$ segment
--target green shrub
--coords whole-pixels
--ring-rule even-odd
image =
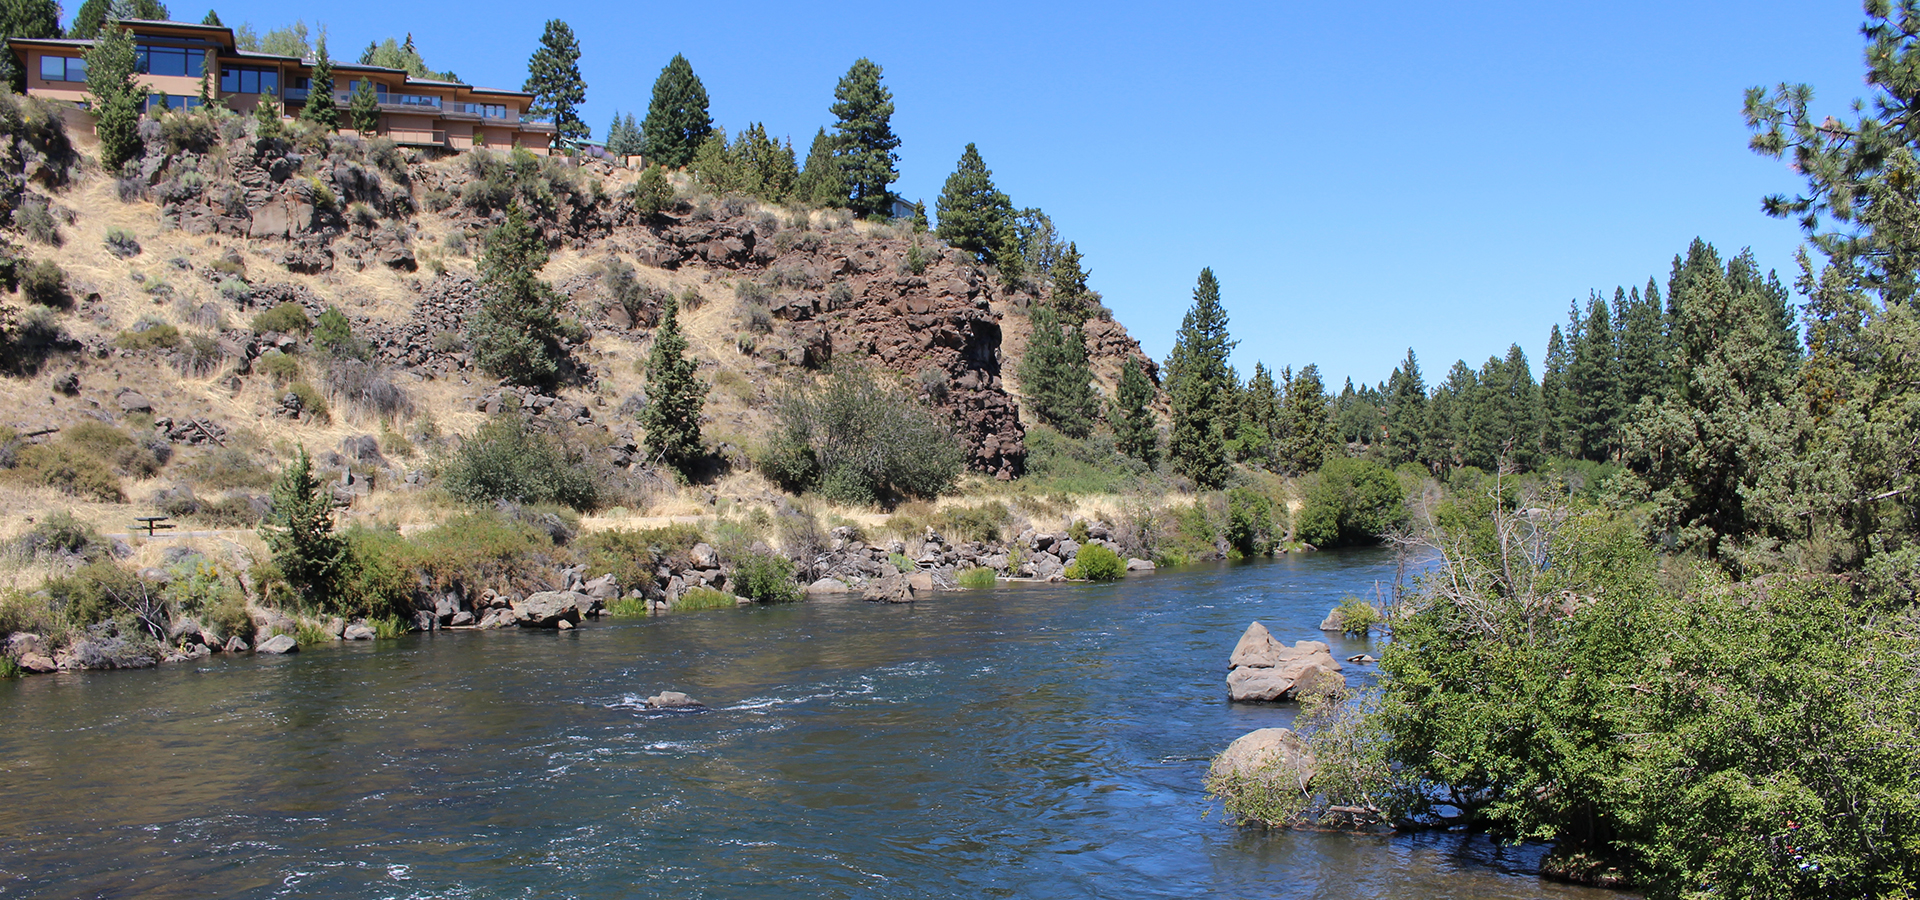
[[[320,623],[303,619],[297,622],[293,635],[298,645],[304,647],[321,645],[335,642],[339,638],[322,627]]]
[[[1006,524],[1010,521],[1011,513],[1007,506],[1000,502],[987,502],[972,506],[952,506],[941,510],[934,518],[935,528],[949,541],[963,541],[993,542],[1003,539]]]
[[[739,596],[761,602],[793,602],[801,599],[802,591],[794,578],[792,561],[775,554],[750,552],[736,560],[730,582]]]
[[[487,588],[524,591],[545,590],[552,579],[551,571],[560,560],[552,534],[528,521],[510,517],[495,509],[452,518],[429,530],[412,536],[412,565],[429,591],[462,590],[472,596]]]
[[[142,249],[136,237],[126,229],[115,227],[108,230],[104,237],[104,244],[111,254],[122,259],[130,258],[139,254]]]
[[[1369,634],[1375,625],[1384,622],[1384,618],[1376,608],[1357,596],[1349,594],[1344,596],[1335,610],[1339,617],[1344,634],[1363,637]]]
[[[183,375],[191,377],[206,377],[217,371],[225,359],[225,353],[218,341],[208,335],[194,334],[186,337],[182,344],[180,353],[175,356],[174,365]]]
[[[339,580],[340,588],[330,610],[336,614],[373,620],[387,618],[410,619],[414,609],[416,582],[413,571],[418,556],[411,544],[394,529],[356,525],[346,530],[347,555]]]
[[[629,589],[658,586],[657,570],[676,555],[683,559],[693,546],[704,541],[706,537],[693,525],[673,524],[662,528],[641,530],[629,529],[613,529],[592,533],[582,538],[577,544],[591,575],[613,573],[622,588]]]
[[[103,560],[87,564],[68,574],[49,579],[42,588],[50,596],[49,606],[69,627],[82,628],[128,614],[156,596],[156,592],[133,572],[112,562]]]
[[[887,560],[896,568],[903,572],[910,572],[916,570],[918,566],[916,562],[903,554],[897,553],[890,553]]]
[[[230,445],[205,450],[198,456],[182,464],[181,469],[188,478],[202,487],[218,490],[249,489],[264,489],[271,486],[276,476],[275,470],[261,462],[250,452],[240,447]]]
[[[373,629],[377,640],[390,640],[405,636],[411,631],[413,626],[407,621],[396,615],[389,615],[368,620]]]
[[[299,399],[303,413],[309,420],[322,424],[331,423],[330,408],[323,394],[308,382],[302,380],[290,383],[287,387],[287,391]]]
[[[51,487],[71,495],[107,502],[125,502],[125,497],[119,476],[108,463],[63,441],[26,447],[19,452],[15,467],[4,472],[9,479],[22,484]]]
[[[25,202],[15,210],[14,221],[24,235],[32,241],[58,247],[63,241],[58,229],[58,225],[47,204],[43,202]]]
[[[239,588],[215,565],[202,556],[195,554],[169,567],[171,578],[161,593],[171,603],[174,613],[201,619],[208,618],[210,612],[224,604],[229,604],[239,597]]]
[[[301,363],[297,358],[277,350],[272,350],[260,355],[255,364],[257,369],[270,377],[276,386],[284,386],[301,379],[303,374]]]
[[[1304,506],[1299,517],[1297,538],[1321,547],[1375,543],[1383,536],[1406,522],[1408,513],[1399,479],[1386,467],[1370,460],[1338,458],[1324,464],[1306,493]]]
[[[365,360],[370,354],[368,346],[353,334],[350,322],[338,308],[330,305],[319,316],[313,328],[312,337],[315,348],[327,356]]]
[[[648,601],[640,598],[620,597],[611,602],[607,607],[608,615],[615,618],[629,618],[642,617],[647,614]]]
[[[1251,488],[1235,487],[1227,491],[1228,509],[1226,536],[1230,546],[1242,556],[1259,556],[1268,554],[1275,544],[1273,532],[1273,502],[1264,494]]]
[[[50,260],[42,259],[34,262],[24,268],[19,277],[20,293],[31,303],[50,308],[65,308],[72,303],[64,272],[59,265]]]
[[[251,323],[252,330],[257,333],[305,334],[313,328],[314,323],[300,304],[288,301],[255,315]]]
[[[104,537],[93,527],[74,518],[69,511],[56,510],[43,518],[15,542],[15,548],[26,557],[37,557],[47,553],[77,557],[89,562],[98,560],[107,554],[109,547]]]
[[[1048,426],[1036,424],[1029,427],[1026,435],[1027,455],[1023,483],[1034,493],[1060,493],[1076,495],[1124,493],[1135,489],[1152,471],[1145,464],[1119,451],[1110,433],[1098,432],[1085,439],[1075,439]]]
[[[997,582],[997,573],[992,569],[985,567],[974,567],[963,571],[956,577],[960,587],[970,589],[988,589],[994,587]]]
[[[738,605],[734,597],[727,593],[707,587],[701,586],[692,588],[681,595],[675,602],[672,608],[677,610],[694,611],[733,608]]]
[[[776,431],[761,459],[762,468],[776,480],[793,489],[813,489],[835,501],[862,504],[891,501],[899,497],[932,497],[951,488],[965,462],[965,454],[943,415],[899,390],[881,384],[871,373],[859,365],[840,365],[820,387],[792,386],[774,404]]]
[[[123,349],[138,351],[143,350],[172,348],[179,345],[181,336],[177,328],[169,323],[148,319],[144,319],[132,329],[120,332],[114,339],[114,344]]]
[[[461,442],[446,465],[442,482],[450,494],[464,501],[479,504],[507,500],[524,503],[557,503],[582,511],[598,506],[598,489],[583,460],[565,452],[544,435],[533,432],[519,412],[507,412],[489,419],[475,434]]]
[[[1111,581],[1124,577],[1125,565],[1118,555],[1100,544],[1090,544],[1080,548],[1072,565],[1067,568],[1064,576],[1072,580]]]
[[[666,175],[666,169],[661,166],[648,166],[629,190],[636,211],[645,216],[652,216],[665,208],[673,202],[674,190]]]

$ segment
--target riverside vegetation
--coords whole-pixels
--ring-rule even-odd
[[[967,145],[935,205],[894,206],[893,97],[870,59],[851,66],[804,158],[753,123],[729,139],[684,57],[667,64],[642,123],[618,116],[609,142],[658,164],[637,170],[596,159],[486,153],[439,159],[320,121],[235,116],[215,107],[117,123],[126,103],[100,103],[98,138],[68,134],[58,110],[12,95],[0,98],[0,207],[8,217],[2,279],[18,296],[0,308],[0,497],[21,529],[9,538],[0,620],[9,671],[132,666],[243,648],[508,624],[566,627],[593,613],[635,614],[797,600],[807,588],[891,600],[1008,577],[1105,579],[1143,567],[1389,540],[1438,552],[1438,570],[1370,606],[1389,635],[1377,689],[1308,699],[1298,724],[1310,776],[1213,780],[1236,819],[1365,827],[1454,825],[1556,844],[1551,871],[1668,896],[1906,896],[1920,880],[1915,641],[1916,392],[1911,378],[1915,137],[1906,115],[1920,11],[1868,3],[1874,112],[1851,124],[1818,123],[1804,88],[1749,96],[1756,151],[1795,157],[1808,192],[1767,202],[1810,238],[1794,287],[1699,240],[1674,259],[1667,280],[1593,296],[1549,332],[1541,380],[1518,346],[1429,387],[1412,350],[1380,383],[1330,391],[1314,364],[1235,371],[1223,285],[1203,269],[1169,359],[1148,359],[1100,302],[1077,246],[996,188],[979,147]],[[528,81],[559,119],[584,100],[572,31],[549,22]],[[114,539],[144,510],[214,534],[198,541]],[[305,44],[303,28],[269,32],[268,41]]]

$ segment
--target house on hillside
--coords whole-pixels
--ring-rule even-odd
[[[460,151],[481,147],[503,150],[520,147],[545,156],[553,148],[555,125],[522,115],[533,99],[532,94],[412,77],[403,70],[335,61],[333,102],[340,108],[343,123],[351,92],[364,80],[372,86],[380,105],[379,133],[403,145]],[[150,89],[148,108],[190,109],[199,105],[203,78],[210,74],[220,102],[236,112],[251,114],[262,97],[275,98],[287,117],[297,116],[308,102],[329,102],[309,97],[313,60],[239,50],[230,28],[167,21],[125,20],[119,24],[135,34],[140,81]],[[93,40],[11,38],[8,43],[16,63],[27,73],[27,95],[79,105],[87,103],[85,55]]]

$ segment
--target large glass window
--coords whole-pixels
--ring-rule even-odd
[[[463,107],[466,113],[479,115],[486,118],[503,119],[507,117],[505,105],[487,104],[465,103]]]
[[[274,70],[239,67],[227,67],[222,70],[220,90],[225,93],[278,95],[278,72]]]
[[[377,102],[384,103],[388,102],[388,84],[368,81],[377,97]],[[349,98],[358,89],[360,81],[356,79],[347,81],[346,91]]]
[[[52,81],[86,82],[86,64],[84,59],[53,56],[41,56],[41,80]]]
[[[201,105],[198,97],[180,96],[171,96],[163,92],[155,94],[149,94],[147,98],[146,111],[151,112],[157,109],[184,110],[197,108]]]
[[[162,46],[140,45],[136,49],[137,69],[140,73],[167,76],[187,76],[200,77],[204,72],[205,50]]]

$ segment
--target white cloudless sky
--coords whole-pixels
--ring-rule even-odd
[[[1165,359],[1202,266],[1219,276],[1241,371],[1318,363],[1329,385],[1381,381],[1411,346],[1431,385],[1456,358],[1475,365],[1519,342],[1538,371],[1550,325],[1564,321],[1569,301],[1666,276],[1671,259],[1698,235],[1730,255],[1746,247],[1791,284],[1798,229],[1759,213],[1760,197],[1800,185],[1783,163],[1749,153],[1741,108],[1744,88],[1787,81],[1812,83],[1819,112],[1841,114],[1863,93],[1859,4],[1843,2],[1389,3],[1137,3],[807,4],[762,2],[609,4],[338,1],[322,5],[248,2],[215,6],[230,27],[249,21],[260,33],[296,18],[327,27],[334,56],[354,58],[370,40],[411,35],[429,64],[485,86],[519,88],[546,18],[565,19],[579,36],[588,95],[583,116],[599,138],[616,110],[643,116],[654,78],[674,52],[686,54],[709,91],[715,120],[732,132],[759,121],[801,153],[829,113],[835,81],[862,55],[880,63],[895,99],[902,196],[933,202],[967,142],[974,142],[1015,206],[1043,208],[1084,254],[1094,286],[1152,356]],[[181,8],[173,17],[198,22],[206,10]]]

